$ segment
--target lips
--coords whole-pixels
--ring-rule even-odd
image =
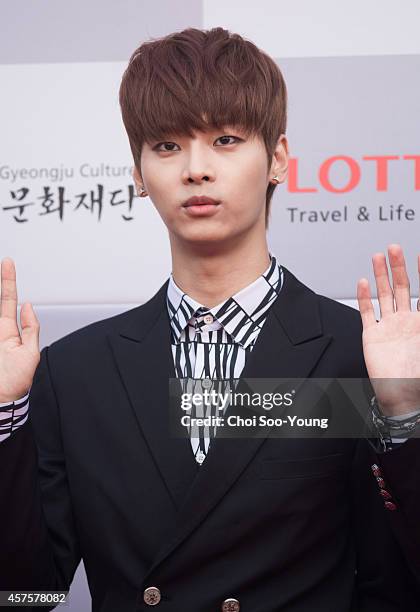
[[[190,198],[182,205],[185,207],[195,206],[206,205],[217,205],[220,203],[219,202],[211,198],[204,196],[194,196]]]

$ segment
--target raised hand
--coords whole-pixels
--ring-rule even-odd
[[[390,416],[403,414],[420,408],[420,311],[411,311],[410,286],[402,248],[396,244],[388,246],[388,256],[391,269],[393,288],[390,284],[386,259],[383,253],[376,253],[372,259],[381,317],[380,321],[376,322],[368,279],[359,279],[357,289],[357,295],[363,326],[363,348],[365,361],[369,376],[383,414]],[[420,275],[420,255],[417,262]]]
[[[25,395],[30,389],[35,371],[40,359],[39,344],[39,334],[40,326],[31,304],[27,303],[22,305],[20,316],[21,332],[19,330],[17,320],[17,296],[15,264],[11,258],[5,258],[1,262],[0,325],[0,403],[12,402]]]

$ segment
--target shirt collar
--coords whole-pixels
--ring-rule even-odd
[[[254,281],[231,297],[211,308],[207,308],[182,291],[176,284],[171,273],[167,290],[167,305],[173,337],[176,343],[182,342],[184,329],[189,325],[194,326],[198,317],[202,320],[203,315],[210,313],[215,319],[214,323],[207,327],[211,330],[223,328],[233,339],[245,348],[255,342],[259,332],[266,318],[270,307],[278,295],[283,283],[283,272],[274,255],[270,253],[270,263],[267,269]]]

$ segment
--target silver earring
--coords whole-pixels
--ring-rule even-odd
[[[138,195],[141,197],[145,197],[147,195],[147,191],[142,187],[140,187]]]
[[[280,182],[280,180],[278,176],[277,175],[273,177],[273,180],[276,180],[277,184],[281,183]]]

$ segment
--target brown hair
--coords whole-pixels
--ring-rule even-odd
[[[269,169],[278,139],[286,131],[287,111],[287,90],[282,74],[276,63],[253,43],[220,27],[207,30],[189,28],[160,38],[147,41],[134,51],[122,79],[119,94],[119,99],[123,118],[135,164],[140,172],[140,160],[143,143],[164,139],[167,134],[177,134],[193,137],[193,130],[205,131],[210,128],[219,129],[226,125],[240,126],[248,136],[260,134],[264,142],[267,154]],[[266,194],[266,228],[268,225],[270,203],[276,185],[269,183]]]

